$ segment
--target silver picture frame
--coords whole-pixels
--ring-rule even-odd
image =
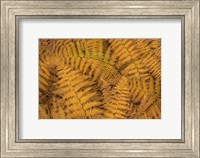
[[[1,112],[1,157],[172,157],[199,158],[199,133],[199,51],[199,0],[173,0],[167,1],[163,0],[147,1],[139,0],[131,1],[115,1],[111,0],[107,1],[97,0],[83,1],[59,0],[61,1],[39,0],[1,0],[1,104],[0,108]],[[48,19],[111,19],[118,19],[122,18],[127,19],[181,19],[181,25],[181,86],[181,139],[107,139],[41,139],[19,139],[19,65],[19,19],[38,19]]]

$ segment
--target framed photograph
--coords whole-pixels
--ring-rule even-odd
[[[88,1],[72,1],[63,0],[59,1],[41,0],[1,0],[1,117],[1,157],[117,157],[166,157],[199,158],[199,133],[199,18],[199,0],[144,1],[140,0],[131,1],[104,1],[100,0]]]

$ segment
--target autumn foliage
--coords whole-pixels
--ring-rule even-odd
[[[42,119],[157,119],[161,118],[161,39],[39,39],[39,118]]]

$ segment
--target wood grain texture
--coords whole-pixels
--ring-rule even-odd
[[[1,1],[1,157],[174,157],[199,158],[199,0],[192,1],[188,0],[184,1],[122,1],[47,1]],[[17,68],[18,61],[16,60],[18,55],[18,39],[16,37],[18,29],[15,30],[16,23],[21,18],[40,18],[43,16],[47,18],[71,17],[76,16],[80,18],[84,16],[90,18],[167,18],[182,18],[184,28],[183,33],[184,37],[182,40],[182,56],[184,63],[182,69],[184,76],[182,76],[182,82],[184,82],[184,89],[182,89],[182,103],[184,103],[182,113],[182,140],[102,140],[79,140],[75,141],[71,140],[19,140],[18,135],[18,111],[19,105],[18,98],[17,75],[19,70]]]

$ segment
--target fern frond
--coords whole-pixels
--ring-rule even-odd
[[[140,118],[141,115],[144,115],[142,114],[147,112],[150,107],[156,103],[161,103],[159,102],[160,98],[160,86],[161,86],[159,81],[160,81],[159,79],[155,79],[152,77],[149,78],[151,79],[145,80],[134,79],[131,84],[130,82],[132,88],[131,91],[131,99],[133,103],[133,104],[137,104],[136,106],[132,106],[133,109],[132,110],[137,111],[133,113],[128,117],[135,118]],[[145,116],[146,118],[146,115]]]
[[[117,66],[118,69],[121,70],[122,75],[128,76],[130,78],[143,78],[149,74],[148,71],[148,69],[143,66],[142,61],[140,58],[141,58],[143,54],[142,52],[137,50],[138,45],[137,40],[114,40],[109,42],[112,44],[110,45],[113,51],[113,53],[110,59],[110,63]]]
[[[44,104],[40,104],[39,109],[39,118],[42,119],[49,119],[50,117],[50,112],[48,106],[49,105]]]
[[[65,100],[66,114],[66,118],[95,118],[96,115],[102,115],[99,112],[101,111],[93,110],[102,106],[102,103],[97,100],[101,100],[101,96],[95,91],[93,89],[94,82],[90,81],[89,81],[87,77],[82,75],[79,71],[71,69],[68,65],[67,65],[62,68],[61,72],[58,72],[58,76],[59,80],[56,84],[57,90],[53,93],[57,95],[63,96],[62,99]],[[93,113],[89,115],[86,110],[89,110],[92,109]]]
[[[149,106],[150,107],[146,109],[142,114],[138,115],[137,114],[137,118],[140,118],[143,114],[146,118],[151,119],[160,119],[161,117],[161,109],[160,108],[161,100],[159,99],[153,103]]]
[[[156,57],[154,52],[150,52],[142,62],[142,63],[155,78],[161,78],[161,59]]]
[[[97,81],[99,85],[99,87],[102,83],[97,79],[101,77],[100,76],[109,82],[113,82],[117,83],[120,77],[121,77],[119,72],[111,65],[109,64],[110,52],[108,47],[109,45],[107,41],[101,40],[72,40],[67,43],[68,44],[63,44],[62,47],[62,51],[59,51],[60,53],[59,57],[61,58],[64,57],[65,59],[66,64],[68,64],[75,70],[79,70],[85,75],[89,75],[89,77],[93,78],[93,81]],[[104,48],[106,47],[107,49]]]
[[[111,96],[106,96],[111,98],[106,99],[108,102],[105,103],[104,107],[105,111],[104,113],[105,117],[110,118],[126,118],[126,115],[129,109],[129,102],[130,94],[128,86],[128,82],[127,78],[123,76],[119,81],[119,83],[112,89]]]
[[[149,74],[153,74],[155,78],[156,77],[159,77],[160,71],[160,64],[159,59],[160,61],[160,41],[158,40],[130,40],[126,39],[128,40],[110,40],[111,46],[113,53],[109,62],[113,64],[111,65],[116,65],[119,70],[121,70],[122,75],[128,76],[132,79],[133,78],[147,78]]]
[[[114,67],[108,64],[103,61],[99,61],[99,60],[87,57],[66,57],[66,63],[70,65],[73,69],[80,70],[84,75],[88,75],[94,81],[98,82],[100,86],[102,84],[100,79],[98,78],[102,78],[111,84],[116,84],[118,81],[121,75],[120,74]]]
[[[65,109],[65,105],[63,100],[59,98],[53,97],[52,102],[51,110],[51,114],[53,119],[65,119],[66,117]]]
[[[51,119],[54,118],[70,118],[74,119],[87,118],[116,118],[120,119],[125,118],[147,119],[149,118],[154,119],[161,118],[161,40],[157,39],[78,39],[41,39],[39,45],[39,105],[39,117]]]
[[[56,45],[54,40],[46,39],[40,39],[39,46],[39,55],[40,57],[50,55],[54,53]]]

